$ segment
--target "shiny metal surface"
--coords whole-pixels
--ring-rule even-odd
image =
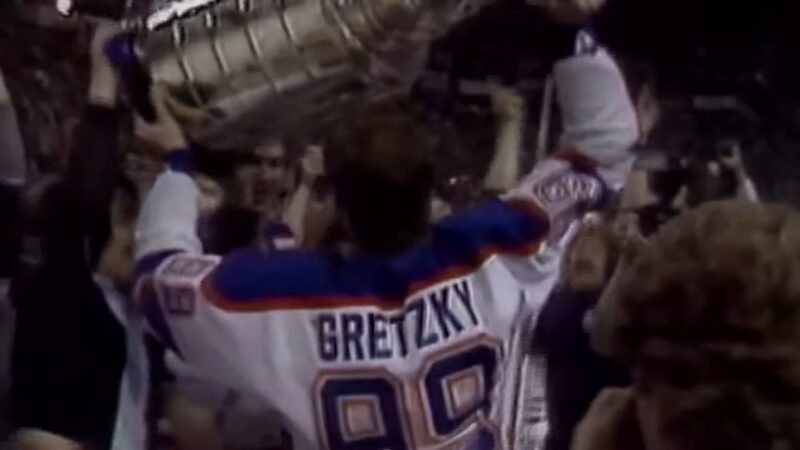
[[[165,84],[176,97],[187,104],[209,113],[214,118],[189,128],[193,138],[213,148],[245,148],[267,135],[281,135],[298,131],[336,111],[337,107],[350,100],[367,101],[391,93],[408,89],[426,62],[428,43],[491,0],[184,0],[164,3],[147,17],[141,18],[138,45],[154,80]]]

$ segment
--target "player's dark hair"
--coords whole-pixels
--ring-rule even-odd
[[[384,103],[359,106],[344,116],[330,128],[325,144],[327,172],[333,181],[337,204],[344,214],[354,243],[363,251],[380,255],[390,255],[408,248],[424,237],[428,229],[430,200],[434,182],[434,162],[435,141],[405,102],[393,100]]]

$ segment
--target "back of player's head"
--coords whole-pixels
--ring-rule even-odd
[[[431,192],[434,184],[434,155],[435,145],[431,136],[407,105],[400,101],[392,100],[383,103],[359,106],[343,116],[330,130],[326,142],[326,171],[333,180],[338,207],[344,214],[352,238],[361,250],[380,255],[386,255],[401,251],[417,242],[427,231]]]
[[[800,214],[790,208],[733,202],[723,202],[706,205],[667,224],[626,267],[597,310],[594,340],[605,351],[633,366],[637,400],[644,432],[655,432],[671,449],[690,450],[800,448]]]

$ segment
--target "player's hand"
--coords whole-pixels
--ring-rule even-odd
[[[167,105],[168,101],[168,94],[165,88],[160,85],[154,84],[151,91],[151,100],[156,112],[156,121],[150,124],[137,115],[135,118],[134,131],[135,136],[163,156],[173,151],[186,149],[188,146],[185,136],[180,126]]]
[[[604,5],[606,0],[544,0],[544,7],[555,20],[561,23],[577,25],[581,25],[585,23],[595,15]]]
[[[89,91],[89,100],[91,104],[109,106],[115,106],[117,98],[118,83],[115,72],[105,53],[105,44],[115,35],[120,32],[120,27],[118,23],[105,21],[99,24],[95,30],[91,45],[91,77]]]
[[[306,153],[301,162],[303,181],[307,183],[312,183],[324,174],[324,154],[322,146],[313,145],[308,147]]]
[[[513,119],[522,117],[524,113],[525,101],[523,97],[517,91],[503,86],[497,83],[489,83],[489,92],[494,112],[500,119]]]

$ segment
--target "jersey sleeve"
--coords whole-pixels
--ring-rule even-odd
[[[241,317],[217,308],[207,299],[205,285],[222,260],[218,255],[196,255],[184,252],[173,252],[169,254],[157,254],[150,260],[140,261],[139,272],[134,292],[140,312],[145,316],[148,332],[156,337],[164,346],[185,363],[188,369],[200,375],[209,382],[236,388],[246,385],[235,372],[226,369],[247,360],[246,349],[252,347],[245,344],[259,338],[261,327],[252,317]]]
[[[559,215],[579,204],[599,205],[606,194],[619,191],[623,188],[633,167],[634,157],[632,150],[639,137],[638,119],[621,71],[615,62],[606,51],[600,49],[593,53],[568,58],[555,65],[554,72],[559,108],[561,112],[563,131],[559,141],[559,150],[549,159],[542,162],[515,188],[506,195],[507,199],[536,203],[550,215],[555,214]]]
[[[136,260],[141,261],[160,253],[176,251],[194,254],[202,254],[202,246],[197,233],[200,193],[194,181],[185,170],[179,170],[177,163],[175,168],[168,169],[159,176],[144,202],[134,231]]]
[[[203,298],[203,282],[221,262],[221,256],[205,255],[197,231],[199,211],[199,191],[192,177],[189,151],[179,151],[167,156],[168,169],[159,176],[144,202],[135,229],[136,278],[133,293],[139,311],[145,316],[148,332],[160,340],[163,345],[184,360],[195,370],[209,377],[210,381],[235,387],[242,381],[235,379],[236,374],[223,368],[235,366],[242,358],[241,336],[236,335],[248,328],[232,316],[215,308]]]
[[[561,150],[539,164],[514,188],[502,197],[502,204],[482,209],[478,217],[466,217],[462,214],[458,221],[461,230],[469,230],[470,239],[484,241],[500,256],[514,278],[526,293],[528,303],[542,303],[558,277],[562,258],[579,221],[589,212],[603,207],[614,194],[622,189],[634,163],[633,148],[638,137],[638,124],[635,111],[619,68],[605,51],[599,50],[594,53],[572,57],[558,63],[554,72],[564,131],[560,141]]]

